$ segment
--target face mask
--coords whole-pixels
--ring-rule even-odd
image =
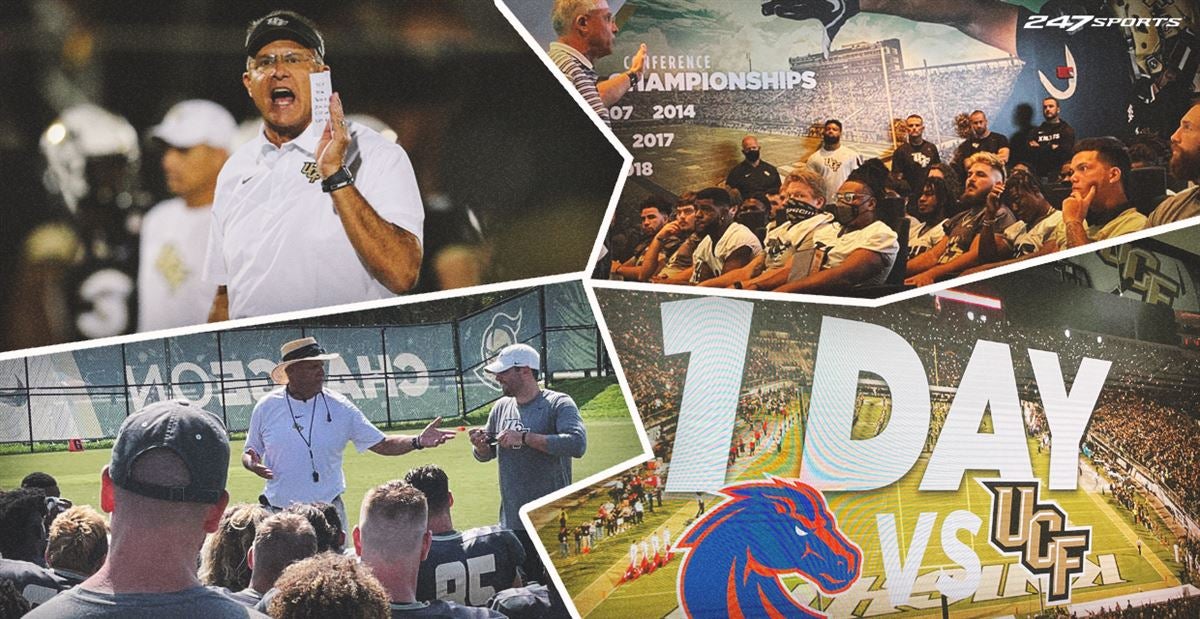
[[[744,150],[743,153],[747,161],[752,163],[758,161],[760,156],[760,151],[756,150]]]
[[[842,225],[847,225],[859,216],[859,206],[843,204],[835,201],[833,211],[835,221]]]
[[[820,212],[815,206],[799,200],[790,198],[785,205],[785,210],[788,220],[793,222],[798,222],[816,215]]]

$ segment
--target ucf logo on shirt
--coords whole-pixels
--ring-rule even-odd
[[[313,183],[320,179],[320,175],[318,171],[316,161],[309,161],[304,163],[301,169],[301,173],[308,179],[309,183]]]

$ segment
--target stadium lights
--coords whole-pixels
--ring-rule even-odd
[[[1003,309],[1002,301],[997,298],[954,290],[945,290],[933,293],[936,298],[950,300],[993,309],[999,310]]]

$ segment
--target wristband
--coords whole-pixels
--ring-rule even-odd
[[[322,192],[329,193],[354,184],[354,178],[347,168],[343,166],[333,174],[321,181]]]
[[[419,436],[414,436],[411,440],[412,448],[415,450],[423,450],[425,447],[420,443]]]
[[[527,446],[527,441],[526,443],[527,436],[529,432],[527,431],[523,431],[521,435],[522,437],[522,444],[523,446]]]
[[[734,289],[743,289],[743,285],[741,281],[735,281],[733,285]]]
[[[626,73],[630,80],[630,87],[635,86],[638,82],[638,75],[635,71],[630,71]]]

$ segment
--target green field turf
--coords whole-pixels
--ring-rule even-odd
[[[1016,558],[998,554],[988,543],[990,494],[974,480],[996,478],[997,472],[981,471],[968,473],[957,492],[921,492],[917,491],[929,459],[927,452],[900,481],[875,491],[856,493],[829,493],[825,494],[843,532],[862,548],[864,560],[859,585],[874,578],[873,589],[880,589],[884,575],[875,514],[892,513],[896,517],[901,559],[905,558],[920,512],[938,512],[938,517],[921,564],[920,575],[958,567],[943,553],[940,542],[941,524],[952,510],[969,510],[983,521],[976,536],[961,530],[958,538],[973,548],[984,566],[1016,563]],[[1038,501],[1055,500],[1068,513],[1071,526],[1092,526],[1091,559],[1110,554],[1118,569],[1122,582],[1104,584],[1100,578],[1094,586],[1082,587],[1077,580],[1071,599],[1076,603],[1178,585],[1179,565],[1173,562],[1170,549],[1161,545],[1149,531],[1133,523],[1129,513],[1109,496],[1083,490],[1048,492],[1043,488]],[[677,608],[675,589],[681,556],[657,572],[600,593],[605,568],[621,568],[627,560],[627,553],[593,567],[579,566],[580,560],[567,560],[559,572],[582,614],[590,618],[660,617]],[[735,465],[728,481],[760,479],[766,474],[788,477],[798,477],[803,437],[803,427],[799,423],[787,434],[782,452],[766,449],[752,463]],[[1038,611],[1038,596],[1035,589],[1021,595],[986,601],[961,600],[949,606],[952,616],[1022,615]],[[831,605],[828,596],[818,601],[799,578],[786,581],[801,601],[837,616],[876,614],[891,608],[885,601],[860,604],[851,609]],[[1048,476],[1049,452],[1038,453],[1036,442],[1028,441],[1035,476],[1044,481]],[[886,413],[878,400],[868,399],[860,413],[859,425],[870,424]],[[690,518],[695,512],[695,501],[672,500],[677,517]],[[1019,566],[1010,564],[1005,583],[1026,574]],[[901,606],[909,614],[939,614],[937,609],[920,611]],[[1135,539],[1143,540],[1142,555],[1138,555]],[[609,559],[607,553],[595,553],[592,559]],[[676,540],[682,528],[671,528]],[[986,418],[983,430],[990,430],[990,419]]]
[[[345,455],[344,469],[348,486],[343,498],[353,525],[358,519],[358,507],[366,490],[385,481],[402,477],[410,468],[434,462],[447,471],[455,497],[454,515],[456,527],[463,528],[496,523],[499,512],[498,475],[495,462],[478,463],[471,454],[471,447],[465,433],[440,448],[397,457],[384,457],[368,452],[360,454],[348,445]],[[641,453],[641,444],[616,380],[592,378],[558,382],[552,387],[576,397],[588,430],[588,448],[584,457],[573,463],[573,478],[579,480]],[[47,471],[58,480],[63,495],[79,504],[88,504],[99,507],[99,472],[111,457],[108,449],[72,453],[58,452],[0,456],[0,488],[15,488],[23,476],[33,471]],[[265,482],[242,468],[239,460],[244,441],[232,441],[228,487],[232,502],[256,502]],[[443,425],[454,430],[458,427],[447,421]]]

